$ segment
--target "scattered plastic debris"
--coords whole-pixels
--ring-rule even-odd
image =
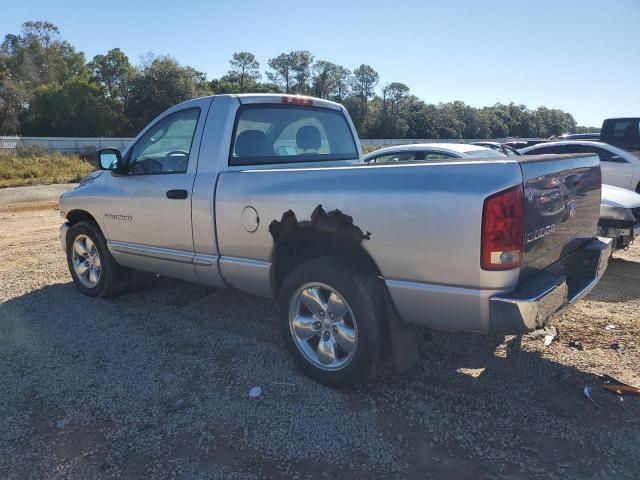
[[[636,387],[631,386],[627,385],[615,385],[607,384],[602,386],[604,390],[610,391],[617,394],[621,396],[626,395],[631,395],[640,396],[640,390]]]
[[[613,324],[608,324],[610,325],[605,326],[605,330],[609,331],[617,329],[615,328],[617,327]]]
[[[620,346],[618,342],[615,342],[610,345],[610,348],[614,350],[618,350],[620,347]]]
[[[190,402],[184,399],[179,399],[174,405],[172,409],[172,411],[177,411],[189,408],[193,406],[194,405]]]
[[[596,408],[600,408],[600,406],[592,399],[591,394],[592,387],[588,386],[590,385],[585,385],[583,389],[584,396],[590,401],[593,403]]]
[[[60,429],[64,428],[70,421],[70,419],[68,418],[64,418],[56,421],[56,427]]]
[[[599,374],[598,377],[605,383],[601,386],[606,390],[615,393],[620,396],[627,395],[631,395],[640,396],[640,389],[634,386],[629,385],[623,382],[616,378],[606,374]]]
[[[249,396],[252,398],[257,398],[261,396],[262,392],[262,388],[259,386],[255,386],[251,388],[249,392]]]
[[[572,339],[569,343],[569,346],[572,350],[577,351],[583,351],[583,347],[581,343],[573,340]]]
[[[556,337],[558,333],[556,327],[551,327],[545,330],[544,343],[545,346],[549,346],[553,341]]]

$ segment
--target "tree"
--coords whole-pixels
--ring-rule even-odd
[[[281,91],[285,93],[296,93],[300,94],[307,93],[310,89],[309,84],[309,80],[311,76],[311,66],[313,62],[313,57],[307,50],[302,51],[293,51],[287,54],[283,53],[276,57],[268,60],[268,64],[272,71],[266,73],[269,80],[280,87]]]
[[[292,62],[289,54],[283,53],[274,58],[268,60],[268,65],[273,71],[267,73],[268,79],[279,87],[285,93],[291,93],[292,77],[293,77],[292,66]]]
[[[336,89],[334,71],[337,66],[331,62],[320,60],[312,66],[312,88],[313,94],[317,97],[327,99],[333,95]]]
[[[333,72],[335,79],[335,96],[334,100],[341,103],[349,92],[350,84],[351,72],[346,68],[337,64]]]
[[[125,112],[131,122],[132,131],[138,131],[143,127],[153,118],[163,111],[176,104],[190,99],[209,94],[210,88],[203,73],[187,66],[182,66],[173,58],[166,56],[152,58],[143,68],[140,76],[136,77],[132,82],[128,98],[125,104]]]
[[[351,87],[355,95],[359,98],[361,105],[361,117],[359,123],[360,125],[364,124],[365,119],[367,115],[368,100],[373,96],[375,88],[379,80],[379,74],[370,66],[362,63],[358,68],[354,70],[352,76]]]
[[[27,108],[37,89],[43,84],[58,84],[74,78],[86,78],[88,73],[83,52],[77,52],[68,42],[61,40],[58,27],[49,22],[35,21],[24,22],[20,35],[8,34],[0,46],[0,133],[16,133],[18,126],[18,116]]]
[[[312,65],[312,69],[311,90],[315,96],[341,102],[348,90],[350,71],[344,67],[328,61],[321,60]]]
[[[237,52],[232,55],[232,59],[229,61],[231,68],[223,79],[231,83],[237,83],[239,87],[239,92],[243,92],[247,91],[246,87],[250,86],[258,82],[261,76],[259,69],[260,64],[252,53],[248,52]]]
[[[96,55],[88,65],[92,73],[92,78],[104,87],[106,92],[109,97],[120,102],[124,102],[127,99],[131,83],[139,74],[137,70],[131,65],[127,56],[117,47],[108,51],[106,55]]]
[[[291,57],[293,74],[295,81],[294,92],[298,94],[307,94],[310,90],[309,81],[311,77],[311,66],[313,63],[314,58],[309,51],[304,50],[302,51],[294,51],[289,54]]]
[[[115,120],[115,114],[109,104],[102,87],[85,79],[71,79],[63,84],[52,84],[39,87],[28,109],[21,116],[21,134],[36,136],[108,136],[114,134]]]
[[[398,82],[393,82],[386,85],[383,89],[383,95],[388,101],[390,106],[391,114],[399,114],[401,109],[403,99],[409,94],[410,88],[406,85],[402,83]]]

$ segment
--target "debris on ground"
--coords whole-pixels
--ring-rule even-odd
[[[593,403],[595,407],[599,409],[601,407],[592,399],[591,394],[592,387],[588,386],[590,385],[585,385],[583,389],[583,392],[586,398]]]
[[[637,387],[629,385],[623,382],[616,378],[606,374],[599,374],[598,376],[603,382],[602,389],[615,393],[620,396],[627,395],[631,395],[640,396],[640,389]]]
[[[253,398],[257,398],[261,396],[262,392],[262,388],[259,386],[255,386],[251,388],[249,392],[249,397]]]
[[[577,351],[583,351],[584,348],[583,347],[581,343],[577,341],[572,340],[569,342],[569,346],[572,350]]]
[[[64,428],[70,421],[70,419],[68,418],[64,418],[56,421],[56,427],[60,429]]]
[[[193,407],[193,403],[187,400],[183,399],[179,399],[176,403],[168,408],[166,409],[167,413],[172,413]]]
[[[614,330],[615,330],[616,326],[613,324],[607,324],[609,325],[605,326],[605,330],[609,331]]]
[[[603,385],[603,389],[610,391],[617,394],[621,396],[626,395],[631,395],[640,396],[640,390],[636,387],[631,386],[627,385],[616,385],[606,384],[608,385]]]
[[[544,343],[545,346],[549,346],[557,336],[558,332],[556,327],[550,327],[545,330]]]

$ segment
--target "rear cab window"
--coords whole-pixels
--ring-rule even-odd
[[[252,104],[240,106],[236,119],[229,159],[229,165],[234,166],[351,160],[357,160],[360,156],[349,124],[341,111],[319,107],[270,104]]]

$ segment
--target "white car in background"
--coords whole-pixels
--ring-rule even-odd
[[[599,236],[613,238],[613,249],[615,250],[628,248],[640,235],[640,194],[632,192],[628,190],[613,186],[603,184],[601,192],[601,204],[598,231]]]
[[[630,152],[602,142],[590,141],[554,141],[531,146],[518,150],[524,155],[551,154],[582,153],[592,152],[598,154],[601,161],[602,183],[638,192],[640,193],[640,157]]]
[[[615,186],[605,184],[604,173],[608,164],[602,158],[607,156],[593,149],[603,145],[623,154],[634,156],[630,153],[600,142],[551,142],[540,145],[555,147],[559,144],[589,144],[588,150],[557,151],[547,152],[533,151],[535,146],[520,150],[520,152],[529,151],[533,154],[560,153],[582,153],[589,152],[598,153],[601,159],[601,166],[603,174],[603,183],[601,193],[601,204],[598,231],[600,236],[613,239],[613,250],[626,249],[640,236],[640,194]],[[475,144],[451,143],[429,143],[427,144],[410,144],[383,148],[370,153],[363,158],[366,163],[408,162],[429,161],[437,162],[442,160],[491,158],[508,157],[501,151],[495,149],[500,143],[492,143],[490,148]],[[565,208],[560,204],[559,213]],[[597,143],[597,147],[590,146]],[[488,145],[491,142],[482,142]]]
[[[507,156],[495,150],[481,146],[469,144],[455,143],[426,143],[424,144],[417,144],[401,145],[383,148],[370,153],[364,157],[365,163],[411,162],[414,161],[432,161],[456,159],[502,158]]]

